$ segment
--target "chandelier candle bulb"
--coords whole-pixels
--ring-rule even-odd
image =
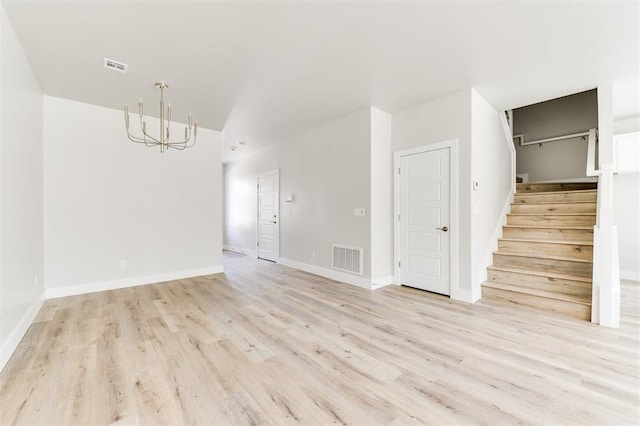
[[[141,120],[143,116],[143,102],[141,97],[139,100],[139,113]]]

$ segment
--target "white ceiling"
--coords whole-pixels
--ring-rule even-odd
[[[225,161],[287,138],[350,112],[371,105],[390,113],[472,86],[499,110],[512,108],[592,88],[600,84],[619,82],[616,115],[637,114],[640,43],[640,10],[638,2],[493,2],[483,1],[375,2],[175,1],[51,1],[14,0],[2,2],[45,94],[120,109],[125,102],[134,107],[142,95],[147,113],[157,112],[158,94],[152,83],[163,80],[172,86],[166,96],[172,104],[174,121],[182,119],[190,109],[201,126],[223,131]],[[103,69],[104,56],[129,64],[127,75]],[[245,140],[248,144],[231,154],[229,145]]]

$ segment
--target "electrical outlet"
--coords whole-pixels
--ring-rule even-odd
[[[314,251],[312,251],[312,258],[316,258],[316,252]]]
[[[39,279],[38,275],[35,275],[35,277],[34,281],[35,287],[38,287],[39,285]]]
[[[120,269],[123,270],[127,269],[127,265],[126,261],[122,260],[119,265]]]

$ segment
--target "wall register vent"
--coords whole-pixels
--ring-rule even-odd
[[[333,269],[345,272],[361,275],[363,274],[363,249],[360,247],[354,247],[338,245],[332,245],[332,265]]]

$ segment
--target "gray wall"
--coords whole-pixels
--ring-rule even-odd
[[[229,247],[252,252],[256,247],[256,175],[275,169],[280,169],[280,257],[313,266],[331,269],[331,244],[339,244],[364,247],[364,278],[371,278],[371,180],[371,108],[366,108],[307,132],[296,136],[283,143],[224,166],[225,204],[224,210],[225,224],[224,244]],[[366,208],[366,217],[354,217],[353,208]],[[294,194],[294,202],[284,203],[286,194]],[[316,258],[311,255],[315,250]]]
[[[524,134],[525,141],[529,141],[582,132],[597,127],[598,120],[597,101],[596,89],[584,92],[516,109],[513,112],[513,135]],[[530,182],[557,180],[568,180],[586,178],[587,142],[576,138],[568,140],[546,143],[541,147],[534,145],[521,147],[516,142],[516,174],[527,174]]]

